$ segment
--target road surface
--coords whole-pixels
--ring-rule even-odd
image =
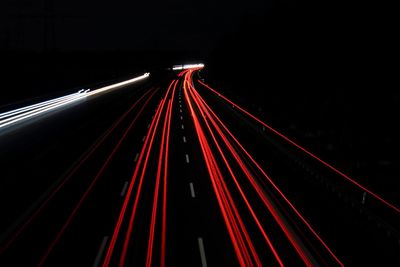
[[[191,69],[170,71],[153,78],[121,84],[103,92],[84,96],[65,105],[0,128],[0,148],[1,172],[0,189],[1,206],[0,266],[285,266],[400,266],[400,225],[398,205],[361,184],[263,122],[207,84],[197,75],[202,68],[194,65]]]

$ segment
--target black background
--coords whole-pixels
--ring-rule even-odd
[[[399,165],[397,119],[399,99],[398,84],[396,77],[398,47],[394,7],[384,3],[359,1],[191,1],[112,1],[1,1],[0,35],[2,87],[0,91],[1,110],[6,110],[10,104],[37,96],[56,95],[66,91],[108,82],[144,71],[168,67],[172,64],[201,61],[207,65],[203,74],[207,81],[313,151],[350,173],[392,194],[400,189],[396,178]],[[392,181],[390,188],[386,181]]]

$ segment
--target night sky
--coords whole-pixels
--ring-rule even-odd
[[[268,2],[259,0],[241,1],[184,1],[180,0],[166,1],[75,1],[27,1],[22,0],[12,1],[7,0],[0,4],[1,16],[5,17],[7,21],[3,22],[2,32],[3,38],[10,41],[9,45],[21,48],[40,50],[43,45],[44,30],[47,28],[49,38],[55,38],[54,44],[57,50],[183,50],[211,50],[222,36],[237,29],[243,18],[251,16],[262,16],[267,10]],[[48,16],[47,27],[45,25],[43,17],[38,17],[44,14]]]
[[[258,0],[236,1],[219,0],[189,1],[178,0],[164,1],[94,1],[6,0],[0,2],[0,49],[2,57],[3,77],[8,90],[1,90],[0,105],[52,92],[104,82],[157,66],[170,65],[188,60],[204,61],[207,66],[205,70],[210,81],[258,106],[268,114],[270,119],[282,128],[288,127],[295,120],[316,130],[323,128],[333,131],[334,141],[343,147],[352,146],[360,140],[366,139],[357,146],[364,147],[366,143],[373,143],[379,153],[369,153],[380,156],[397,147],[397,135],[391,122],[396,120],[400,97],[396,70],[393,66],[398,65],[398,43],[395,8],[383,3],[363,1],[332,1]]]

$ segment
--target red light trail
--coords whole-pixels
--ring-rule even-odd
[[[306,149],[302,146],[293,141],[269,125],[262,121],[252,114],[230,100],[206,84],[199,80],[198,82],[205,87],[222,98],[229,103],[233,105],[238,109],[248,116],[256,121],[268,129],[275,134],[282,138],[289,143],[294,146],[321,163],[336,173],[372,196],[387,206],[394,210],[398,213],[400,213],[400,209],[394,205],[384,199],[378,195],[345,174]]]
[[[129,242],[132,235],[134,221],[141,193],[143,183],[147,168],[150,152],[152,148],[158,125],[167,99],[171,88],[173,88],[172,96],[174,94],[176,87],[177,81],[173,81],[169,86],[167,92],[161,101],[158,107],[147,134],[133,175],[116,225],[114,231],[111,241],[108,247],[107,253],[102,266],[109,266],[122,225],[124,219],[126,214],[129,202],[133,192],[133,188],[135,184],[141,167],[142,169],[137,187],[137,190],[128,224],[128,228],[126,232],[120,257],[119,266],[124,266],[128,249]],[[151,255],[151,245],[149,245],[148,252]],[[150,237],[149,244],[153,243],[152,237]],[[163,192],[165,192],[167,188],[163,188]],[[163,237],[163,242],[165,242],[165,237]],[[162,153],[160,153],[160,157],[162,158]],[[147,262],[151,262],[149,258]],[[157,169],[160,170],[161,166]],[[169,116],[167,114],[165,118]],[[163,179],[166,179],[165,175]],[[165,210],[164,215],[165,217]]]
[[[309,258],[308,253],[285,224],[282,218],[279,217],[274,207],[267,199],[264,195],[256,182],[247,169],[237,153],[233,151],[232,145],[228,142],[225,136],[212,118],[202,102],[203,101],[195,91],[191,81],[191,77],[192,73],[187,73],[185,80],[186,87],[184,87],[186,95],[186,99],[189,104],[192,116],[195,122],[196,129],[199,137],[200,143],[204,146],[203,150],[206,161],[211,161],[216,169],[218,174],[220,174],[210,147],[205,139],[205,135],[203,130],[200,125],[199,120],[190,102],[189,94],[199,110],[219,152],[220,152],[225,164],[239,191],[263,236],[270,248],[279,265],[283,266],[283,263],[276,250],[270,241],[242,189],[238,182],[236,177],[231,168],[209,124],[208,119],[216,129],[218,133],[228,147],[251,183],[281,228],[296,250],[306,266],[313,266],[313,261]],[[226,224],[230,232],[232,241],[237,253],[238,259],[242,266],[253,265],[250,259],[250,255],[246,251],[246,246],[241,236],[239,231],[234,232],[230,230],[231,224],[235,225],[235,221],[230,221],[233,217],[225,217]],[[232,199],[224,181],[221,175],[214,176],[214,171],[209,168],[213,181],[217,177],[221,177],[219,181],[222,186],[223,190],[217,190],[220,192],[227,192],[226,198],[230,200],[233,211],[239,219],[239,224],[242,228],[242,232],[245,233],[247,245],[250,249],[258,267],[260,263],[257,254],[248,235],[235,207]],[[220,201],[221,210],[225,213],[225,209],[229,209],[229,205]],[[240,245],[236,245],[239,239]],[[245,263],[243,257],[247,259]],[[242,251],[246,254],[241,255]]]
[[[95,218],[86,219],[87,204],[103,196],[100,187],[125,183],[114,203],[113,195],[102,200],[101,212],[112,215],[101,230],[104,237],[97,255],[94,266],[99,267],[137,265],[168,267],[175,260],[172,255],[180,253],[175,240],[177,217],[186,223],[201,218],[192,225],[205,224],[207,229],[186,229],[182,232],[191,235],[182,239],[199,245],[198,260],[204,266],[213,264],[217,253],[207,246],[214,241],[219,244],[210,247],[227,247],[225,253],[233,256],[228,261],[240,266],[314,266],[325,265],[344,266],[346,261],[343,250],[330,235],[325,234],[326,228],[294,197],[284,183],[278,183],[278,178],[285,178],[285,172],[279,173],[271,163],[267,168],[257,160],[249,148],[244,145],[245,138],[236,134],[235,121],[229,121],[230,116],[223,112],[225,107],[222,103],[227,102],[246,115],[237,117],[248,121],[252,120],[269,130],[276,140],[283,140],[325,166],[351,183],[349,188],[358,188],[366,192],[397,213],[399,209],[290,139],[203,82],[194,83],[193,76],[201,67],[183,68],[181,72],[175,74],[175,79],[162,80],[162,87],[146,89],[128,109],[101,135],[31,213],[0,247],[0,255],[18,252],[18,243],[32,232],[38,223],[51,213],[49,206],[72,189],[77,177],[87,175],[89,180],[83,182],[81,192],[71,203],[66,213],[55,223],[56,229],[51,231],[50,239],[38,248],[39,253],[34,259],[39,267],[52,264],[64,244],[71,245],[65,236],[74,230],[75,222],[88,220],[92,225],[102,219],[94,210]],[[204,219],[203,209],[213,209],[216,221],[215,229],[209,230],[208,219]],[[108,180],[108,173],[119,173],[121,166],[125,175],[128,170],[130,175],[121,181]],[[190,197],[190,208],[194,210],[182,212],[180,204],[182,195]],[[93,157],[101,153],[107,153],[98,166],[89,166]],[[185,156],[184,167],[180,166],[175,153],[183,151]],[[119,158],[132,158],[132,150],[137,150],[134,162],[125,163]],[[183,183],[187,186],[185,194],[175,189]],[[113,144],[109,150],[101,151],[109,141]],[[145,136],[137,140],[136,128]],[[181,176],[189,176],[189,181],[174,178]],[[83,167],[93,170],[88,176],[84,171]],[[193,169],[200,171],[191,177]],[[143,121],[149,115],[149,121]],[[188,118],[189,124],[183,124]],[[306,183],[304,189],[309,190]]]
[[[153,92],[143,105],[121,137],[118,142],[115,146],[90,184],[71,213],[70,214],[55,238],[49,246],[45,253],[41,258],[37,266],[43,266],[47,258],[58,242],[82,205],[82,204],[86,199],[97,182],[102,175],[104,171],[115,154],[118,150],[137,120],[138,119],[156,91]]]
[[[261,167],[230,131],[214,112],[200,96],[197,92],[196,93],[200,100],[206,108],[218,122],[234,141],[238,146],[262,174],[283,199],[291,208],[295,213],[303,222],[312,233],[321,243],[327,250],[334,259],[341,265],[343,265],[337,257],[316,232],[310,224],[300,213],[291,202],[276,185],[270,177]],[[235,158],[242,168],[242,169],[250,179],[251,183],[256,190],[260,197],[263,201],[266,206],[273,209],[269,202],[265,197],[264,193],[260,189],[246,167],[245,167],[243,162],[238,155],[234,150],[232,145],[229,143],[227,138],[221,134],[225,143],[233,154],[235,154]],[[221,132],[221,130],[215,122],[212,117],[209,118],[219,132]],[[272,213],[276,215],[275,211]],[[289,233],[286,234],[289,235]]]
[[[147,96],[148,97],[144,104],[138,113],[135,120],[138,118],[143,110],[154,95],[156,91],[154,90],[149,90],[142,95],[131,107],[114,122],[111,126],[89,149],[87,153],[82,156],[77,165],[72,168],[71,170],[53,191],[49,195],[42,203],[29,217],[19,228],[5,244],[1,247],[0,251],[0,255],[4,253],[5,251],[18,237],[35,219],[54,197],[64,186],[78,171],[85,163],[99,148],[110,135],[121,123],[143,99]],[[150,96],[147,95],[151,92]]]

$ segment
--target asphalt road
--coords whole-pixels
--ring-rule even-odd
[[[171,72],[81,100],[57,110],[0,130],[0,160],[1,164],[0,197],[2,219],[0,223],[0,266],[250,266],[372,266],[400,266],[400,221],[398,212],[361,188],[345,179],[242,112],[237,105],[228,102],[199,81],[198,71],[188,70],[180,72]]]

